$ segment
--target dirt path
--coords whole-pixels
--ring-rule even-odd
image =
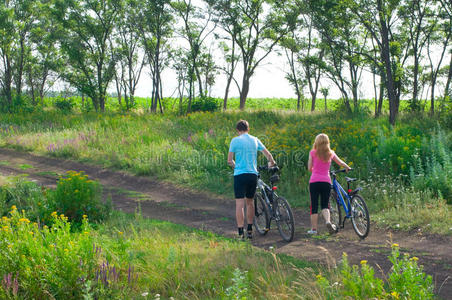
[[[92,179],[96,179],[103,185],[105,197],[111,197],[114,208],[127,212],[135,212],[140,205],[143,216],[178,223],[228,236],[235,236],[234,207],[234,200],[181,188],[169,183],[163,183],[148,177],[135,176],[124,172],[108,170],[101,167],[71,161],[38,156],[12,150],[0,148],[0,174],[9,175],[28,174],[29,178],[47,186],[55,186],[58,174],[64,174],[67,170],[83,171]],[[452,236],[438,236],[413,233],[383,231],[372,228],[370,234],[364,241],[360,241],[354,233],[350,223],[346,223],[345,229],[333,236],[326,235],[326,228],[319,228],[320,234],[316,239],[305,234],[309,226],[309,213],[302,210],[295,210],[296,231],[294,241],[288,244],[281,240],[276,229],[271,230],[265,237],[256,236],[253,240],[254,245],[263,248],[274,247],[277,252],[312,261],[326,262],[331,266],[341,259],[343,251],[347,253],[350,261],[355,264],[364,259],[386,272],[391,267],[388,258],[391,243],[398,243],[403,251],[419,258],[419,263],[424,265],[424,270],[433,277],[437,293],[444,299],[452,299]]]

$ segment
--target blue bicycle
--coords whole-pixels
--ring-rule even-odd
[[[368,235],[370,228],[370,220],[367,206],[363,198],[358,193],[362,190],[361,186],[353,190],[350,187],[350,183],[356,181],[356,178],[345,177],[347,184],[347,191],[340,185],[336,178],[336,174],[339,173],[346,172],[345,168],[337,171],[330,171],[330,175],[332,179],[332,190],[330,198],[330,207],[331,223],[335,224],[337,232],[340,228],[344,228],[345,221],[350,218],[354,230],[359,237],[363,239]],[[342,219],[342,211],[341,206],[346,214]]]

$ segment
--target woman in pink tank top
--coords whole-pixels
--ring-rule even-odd
[[[318,200],[320,196],[321,210],[326,223],[328,229],[332,234],[336,230],[335,225],[330,222],[330,215],[328,207],[331,190],[331,179],[329,173],[330,167],[333,160],[339,165],[349,170],[351,168],[337,156],[330,148],[330,144],[328,136],[322,133],[316,136],[313,148],[310,152],[308,164],[308,170],[312,173],[309,182],[309,186],[311,205],[311,230],[308,231],[309,234],[317,234],[318,214]]]

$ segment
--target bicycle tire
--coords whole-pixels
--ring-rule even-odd
[[[351,221],[354,229],[357,235],[362,239],[366,238],[369,232],[370,228],[370,219],[368,209],[366,204],[363,198],[359,195],[354,195],[351,200]]]
[[[294,219],[292,211],[290,206],[286,199],[275,195],[275,199],[273,200],[277,202],[276,213],[276,217],[275,221],[276,221],[279,232],[282,238],[287,242],[292,241],[294,236]]]
[[[269,211],[264,199],[262,196],[261,191],[257,191],[254,197],[255,213],[255,215],[253,220],[253,224],[257,232],[261,235],[265,235],[269,231],[270,223]]]
[[[335,232],[338,232],[341,225],[342,219],[342,213],[341,206],[338,201],[336,192],[333,190],[330,195],[329,206],[330,215],[330,219],[331,223],[335,225],[336,229]]]

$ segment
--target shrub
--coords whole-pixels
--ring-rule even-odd
[[[91,219],[89,220],[98,221],[104,219],[108,216],[111,210],[109,203],[104,204],[101,200],[101,187],[99,183],[88,179],[87,175],[84,175],[83,172],[68,171],[66,176],[59,179],[57,187],[52,196],[52,206],[60,213],[64,214],[72,221],[80,224],[85,214]]]
[[[432,278],[429,274],[427,277],[423,271],[423,267],[417,264],[418,257],[411,257],[406,253],[400,258],[399,246],[393,243],[391,256],[389,258],[393,265],[393,269],[388,278],[389,287],[390,287],[391,294],[401,299],[432,299],[434,295],[433,290]]]
[[[209,111],[209,112],[218,111],[220,108],[220,103],[217,99],[212,97],[202,96],[203,97],[196,98],[193,100],[191,108],[193,112],[202,111],[206,112]]]
[[[82,293],[86,278],[93,276],[97,260],[96,254],[93,248],[93,240],[87,220],[82,223],[82,233],[71,233],[70,226],[66,217],[53,214],[53,225],[50,229],[47,225],[40,229],[37,223],[33,223],[26,217],[25,212],[20,212],[13,205],[8,216],[4,216],[0,221],[1,226],[0,231],[0,273],[3,280],[0,295],[0,299],[47,299],[56,297],[60,299],[83,299]]]
[[[346,253],[344,253],[340,267],[340,273],[336,282],[332,283],[326,278],[321,275],[317,275],[317,283],[320,287],[323,293],[324,298],[329,299],[336,299],[340,298],[353,299],[433,299],[433,286],[431,276],[424,274],[422,266],[417,265],[417,257],[410,258],[408,254],[404,254],[400,259],[399,245],[393,243],[391,255],[389,258],[393,265],[386,284],[380,279],[375,277],[373,268],[367,264],[366,260],[361,261],[361,267],[355,265],[350,267]]]
[[[43,221],[46,222],[46,216],[49,216],[52,208],[50,207],[46,197],[47,190],[33,182],[25,180],[24,177],[15,177],[7,184],[0,187],[0,215],[5,216],[8,212],[10,207],[13,205],[21,211],[26,210],[29,218],[33,221],[40,223]]]
[[[75,105],[72,99],[70,98],[65,98],[59,97],[55,99],[54,103],[54,107],[60,111],[64,113],[70,113]]]

